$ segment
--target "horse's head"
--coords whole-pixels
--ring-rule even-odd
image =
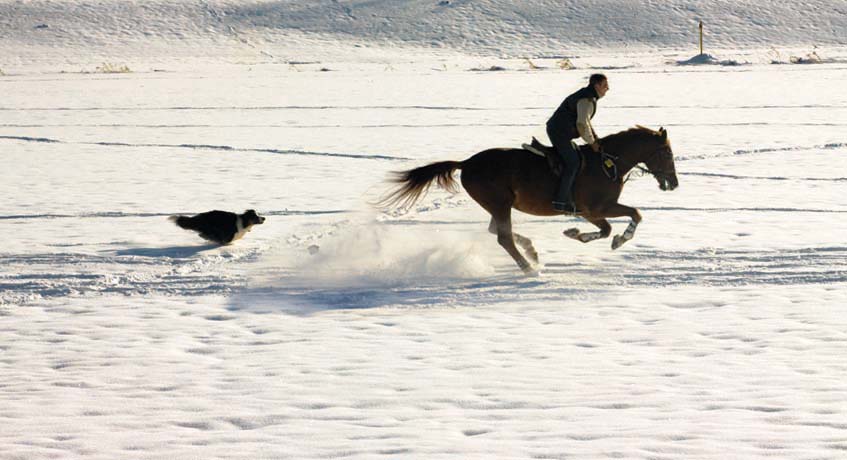
[[[645,164],[647,172],[654,176],[662,190],[674,190],[678,185],[673,156],[667,132],[663,127],[657,131],[641,126],[636,127],[601,139],[601,144],[608,153],[619,156],[623,166],[622,175],[640,163]]]
[[[668,137],[667,131],[663,128],[660,128],[656,136],[653,136],[652,144],[656,144],[646,151],[643,161],[649,171],[656,179],[659,185],[662,190],[673,190],[678,187],[678,180],[676,175],[673,154]]]

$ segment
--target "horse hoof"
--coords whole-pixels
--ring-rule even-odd
[[[524,275],[527,277],[531,277],[535,278],[540,276],[540,272],[537,269],[533,268],[527,268],[529,269],[524,269]]]
[[[566,230],[562,233],[566,236],[573,239],[578,239],[580,232],[577,228],[573,228]]]
[[[624,244],[627,240],[620,236],[621,235],[615,235],[613,239],[611,247],[614,251],[615,250]]]

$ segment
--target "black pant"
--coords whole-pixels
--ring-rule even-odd
[[[555,130],[548,128],[547,131],[548,136],[560,157],[564,163],[564,169],[562,173],[561,180],[554,201],[569,203],[573,203],[572,190],[574,181],[579,168],[579,155],[576,149],[576,145],[568,138]]]

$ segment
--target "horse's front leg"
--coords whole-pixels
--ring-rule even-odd
[[[582,242],[585,243],[599,239],[608,237],[611,233],[611,226],[605,218],[589,218],[587,220],[599,228],[600,231],[583,233],[576,228],[572,228],[564,231],[564,235]]]
[[[642,219],[640,214],[637,209],[620,204],[615,204],[608,209],[605,213],[607,217],[615,217],[628,216],[631,218],[631,222],[623,233],[614,236],[611,247],[613,250],[618,248],[626,242],[633,238],[636,229]]]

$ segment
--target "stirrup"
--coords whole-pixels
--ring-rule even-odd
[[[575,213],[573,214],[579,213],[574,202],[570,202],[552,201],[552,205],[555,210],[568,213]]]

